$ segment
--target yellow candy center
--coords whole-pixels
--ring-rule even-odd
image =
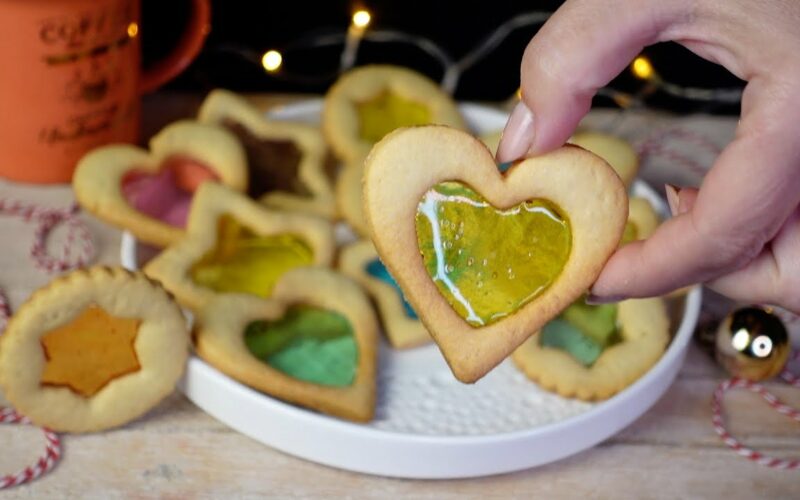
[[[431,119],[429,109],[425,105],[406,99],[392,92],[384,91],[372,99],[357,104],[359,120],[359,134],[362,139],[370,143],[377,142],[390,132],[401,127],[428,124]]]
[[[219,292],[248,293],[262,297],[267,297],[271,294],[275,284],[282,275],[293,268],[308,266],[313,263],[313,252],[306,242],[298,236],[291,234],[282,234],[262,236],[255,234],[228,216],[223,216],[219,223],[217,246],[191,268],[191,277],[196,283]]]
[[[140,323],[137,319],[113,317],[97,305],[91,305],[70,322],[48,332],[40,340],[45,354],[46,362],[41,378],[41,385],[65,387],[84,397],[91,397],[117,377],[136,372],[141,368],[135,351],[134,344]]]
[[[443,182],[430,189],[419,203],[416,218],[416,228],[419,246],[426,269],[439,290],[456,312],[472,326],[481,326],[493,323],[511,314],[546,290],[561,272],[570,254],[572,239],[569,222],[561,210],[552,202],[541,199],[528,200],[505,211],[495,208],[469,187],[458,182]]]
[[[624,230],[622,238],[620,244],[620,246],[630,243],[638,239],[638,229],[636,225],[630,221],[627,221]]]

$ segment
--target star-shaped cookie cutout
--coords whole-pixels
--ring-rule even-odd
[[[214,90],[207,97],[201,107],[197,117],[200,122],[219,126],[225,128],[237,137],[246,151],[249,176],[248,195],[270,207],[287,209],[310,213],[332,219],[336,214],[336,204],[332,186],[335,174],[335,166],[328,156],[326,143],[321,133],[317,128],[304,123],[267,119],[262,112],[234,93],[223,90]]]
[[[40,339],[47,360],[41,379],[43,384],[55,386],[64,386],[85,397],[91,397],[115,378],[138,371],[140,366],[134,347],[135,340],[141,321],[137,319],[113,317],[100,307],[93,305],[88,307],[72,321],[49,332]]]

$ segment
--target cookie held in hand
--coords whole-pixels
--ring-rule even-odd
[[[520,344],[589,288],[621,239],[627,217],[628,201],[624,185],[610,166],[596,155],[570,145],[542,156],[526,159],[500,173],[488,148],[469,134],[443,126],[423,126],[397,130],[376,144],[366,161],[364,184],[365,209],[372,237],[380,257],[403,290],[404,294],[441,349],[455,376],[463,382],[474,382],[498,364]]]
[[[274,397],[325,413],[360,422],[372,420],[374,412],[376,387],[377,321],[368,299],[355,283],[331,270],[322,268],[303,268],[290,271],[283,275],[276,285],[271,299],[265,300],[250,296],[219,296],[200,312],[196,341],[197,354],[229,376]]]
[[[171,392],[184,369],[189,350],[189,335],[185,320],[178,306],[159,284],[148,279],[141,273],[134,273],[118,268],[96,267],[73,272],[57,279],[33,294],[12,317],[0,341],[0,384],[5,396],[14,407],[38,425],[65,432],[93,432],[120,426],[145,413]]]
[[[244,150],[235,137],[222,128],[190,121],[179,121],[168,126],[150,140],[150,151],[129,145],[113,145],[100,147],[87,154],[79,161],[73,179],[73,187],[77,199],[81,206],[102,220],[132,233],[141,241],[160,247],[168,246],[183,237],[185,224],[194,193],[201,184],[207,181],[220,182],[239,192],[247,189],[247,164]]]

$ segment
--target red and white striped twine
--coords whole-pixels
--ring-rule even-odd
[[[718,156],[722,148],[709,138],[702,134],[680,127],[673,127],[660,130],[645,139],[637,148],[642,166],[652,157],[660,157],[676,165],[682,166],[694,174],[700,176],[704,176],[710,167],[694,158],[687,151],[675,147],[675,143],[680,143],[692,145],[696,148],[704,151],[714,159]]]
[[[30,255],[36,267],[48,273],[65,271],[87,265],[95,256],[95,248],[88,228],[78,216],[79,208],[77,204],[61,209],[53,209],[19,201],[0,198],[0,214],[20,217],[27,221],[36,223]],[[42,427],[46,440],[45,452],[36,462],[17,473],[0,477],[0,490],[20,485],[32,481],[52,469],[59,460],[62,454],[60,438],[52,431]],[[68,231],[59,257],[54,257],[47,252],[47,239],[52,230],[61,223],[66,223]],[[0,407],[0,423],[32,425],[29,419],[10,408]],[[4,292],[0,288],[0,332],[4,331],[11,314],[9,302]],[[77,257],[73,258],[72,248],[77,240],[80,248]]]
[[[78,217],[79,209],[78,205],[73,203],[70,207],[59,209],[46,208],[14,200],[0,199],[0,214],[22,217],[25,221],[33,221],[37,223],[34,233],[34,239],[30,252],[35,265],[40,269],[49,273],[65,271],[87,265],[94,258],[95,250],[90,233],[84,222]],[[61,223],[65,223],[69,228],[62,248],[60,257],[54,257],[47,253],[47,239],[51,231]],[[79,243],[80,251],[77,258],[72,259],[72,247],[77,239]]]
[[[790,470],[800,469],[800,459],[782,459],[768,456],[745,446],[728,432],[724,419],[724,412],[722,404],[725,392],[734,389],[747,389],[758,394],[773,408],[778,412],[800,423],[800,410],[787,405],[767,390],[759,383],[737,378],[731,378],[720,383],[714,392],[711,403],[712,411],[712,423],[716,432],[727,446],[731,448],[738,454],[755,462],[768,467]],[[781,374],[781,378],[791,385],[800,388],[800,377],[791,372],[787,367]],[[794,353],[790,361],[800,359],[800,351]]]
[[[0,490],[20,485],[31,481],[51,470],[60,459],[62,452],[60,438],[52,431],[46,428],[42,428],[46,441],[45,453],[32,465],[25,468],[15,474],[10,474],[0,478]],[[0,423],[31,425],[31,422],[27,418],[21,415],[14,410],[9,408],[0,407]]]

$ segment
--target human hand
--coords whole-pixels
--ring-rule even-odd
[[[626,67],[645,45],[673,39],[702,57],[720,64],[747,83],[742,100],[741,117],[734,140],[726,147],[704,179],[699,190],[689,188],[667,193],[674,217],[665,222],[649,239],[624,246],[610,258],[591,291],[593,301],[600,302],[662,294],[689,284],[703,282],[723,294],[740,301],[776,304],[800,313],[800,139],[800,2],[791,0],[568,0],[548,21],[528,45],[521,64],[522,102],[515,108],[507,124],[496,157],[502,162],[547,152],[563,144],[590,108],[592,95]]]

